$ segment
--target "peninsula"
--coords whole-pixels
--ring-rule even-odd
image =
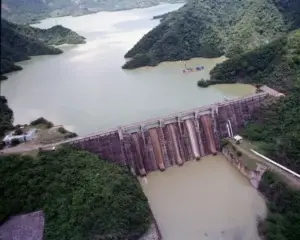
[[[15,24],[2,19],[1,20],[1,80],[7,79],[3,74],[23,69],[14,63],[17,62],[30,59],[30,56],[59,54],[63,51],[50,45],[58,45],[66,43],[71,44],[80,44],[85,43],[85,38],[80,36],[76,33],[71,30],[66,28],[62,26],[55,26],[51,28],[47,29],[40,29],[28,26]]]

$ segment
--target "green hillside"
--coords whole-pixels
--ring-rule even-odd
[[[266,155],[275,161],[300,174],[300,60],[300,30],[296,30],[288,35],[262,47],[232,58],[216,66],[211,72],[211,80],[206,82],[202,81],[199,85],[206,87],[211,84],[224,83],[234,83],[238,82],[258,85],[265,84],[286,94],[286,96],[275,101],[270,100],[254,113],[250,122],[241,130],[241,134],[248,139],[260,149],[258,151]],[[259,189],[265,197],[268,208],[267,218],[260,222],[259,227],[259,231],[265,240],[298,240],[300,237],[300,191],[292,188],[288,185],[278,176],[272,172],[269,171],[263,175],[262,180],[259,185]]]
[[[249,52],[234,57],[218,65],[210,72],[212,78],[208,81],[205,81],[198,83],[207,86],[212,84],[225,83],[233,83],[238,82],[256,84],[266,84],[284,93],[293,91],[298,83],[299,85],[300,57],[300,30],[295,30],[288,35],[266,45]]]
[[[0,75],[22,69],[14,63],[20,61],[29,59],[29,56],[59,54],[63,51],[48,45],[56,45],[66,43],[74,44],[85,43],[84,38],[80,36],[76,33],[68,29],[61,26],[55,26],[47,30],[35,28],[29,26],[13,24],[1,18],[1,71]]]
[[[137,179],[128,169],[101,159],[91,153],[65,148],[52,152],[40,153],[37,157],[12,155],[0,157],[0,172],[2,179],[0,186],[1,191],[0,200],[0,224],[4,222],[9,216],[41,210],[45,212],[45,222],[44,239],[51,240],[122,240],[129,239],[136,240],[150,227],[151,215],[147,200]]]
[[[153,66],[163,61],[187,60],[193,57],[218,57],[225,54],[228,58],[271,42],[284,35],[288,32],[300,26],[300,2],[297,0],[263,0],[196,0],[190,0],[187,4],[180,9],[166,16],[158,26],[144,36],[133,48],[129,50],[125,56],[127,58],[133,58],[122,67],[129,69],[149,65]]]
[[[286,94],[286,96],[277,103],[271,102],[263,106],[253,117],[253,121],[246,128],[243,133],[247,138],[258,143],[262,151],[273,159],[297,172],[300,172],[300,123],[299,119],[300,115],[300,30],[295,30],[287,36],[281,38],[267,45],[230,59],[216,66],[211,72],[211,80],[207,81],[200,81],[198,85],[207,87],[212,84],[225,83],[236,83],[236,82],[261,85],[265,84]]]
[[[7,130],[8,130],[12,129],[14,117],[13,116],[13,112],[8,105],[7,99],[3,96],[0,96],[0,137],[4,137]]]

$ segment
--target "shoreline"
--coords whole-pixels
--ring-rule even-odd
[[[87,9],[92,9],[94,8],[90,7],[83,8],[83,10],[87,10],[87,12],[79,13],[74,12],[74,10],[67,13],[54,16],[55,12],[56,11],[60,11],[60,9],[56,9],[51,12],[48,13],[48,15],[43,17],[32,20],[27,21],[27,20],[23,21],[19,20],[15,21],[13,19],[9,19],[7,20],[18,24],[30,25],[31,26],[36,24],[40,24],[43,20],[48,19],[56,18],[69,17],[79,17],[87,15],[100,13],[103,12],[116,12],[132,10],[137,9],[142,9],[154,7],[161,5],[174,4],[182,4],[182,6],[187,2],[183,0],[182,1],[172,2],[161,2],[149,5],[141,6],[138,5],[133,7],[112,8],[108,8],[104,9],[99,7],[100,8],[94,7],[98,10],[89,10]],[[17,13],[12,13],[13,16]],[[152,20],[156,20],[158,19],[154,19]]]
[[[154,216],[150,206],[149,203],[148,203],[150,210],[151,213],[150,214],[152,219],[152,223],[150,224],[150,228],[145,232],[143,236],[138,239],[141,240],[163,240],[162,235],[156,220]]]
[[[228,58],[224,55],[223,55],[219,57],[205,58],[207,57],[192,57],[188,59],[184,60],[177,60],[171,61],[173,60],[168,60],[160,62],[155,65],[150,65],[133,68],[123,68],[124,65],[123,64],[122,68],[124,71],[139,70],[147,69],[152,68],[159,67],[163,65],[173,64],[177,64],[184,63],[189,61],[206,60],[213,60],[218,62],[216,63],[218,64],[223,62],[227,60]],[[125,57],[123,58],[127,61],[124,64],[125,64],[133,58],[125,58]],[[222,60],[220,61],[217,60]]]

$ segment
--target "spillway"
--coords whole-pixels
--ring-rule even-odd
[[[228,137],[233,134],[237,134],[238,130],[249,120],[254,112],[269,95],[266,93],[259,93],[253,95],[207,106],[194,109],[158,119],[154,119],[122,127],[103,133],[70,141],[69,143],[86,150],[94,153],[107,160],[130,167],[136,174],[144,176],[148,173],[154,171],[159,170],[163,171],[174,165],[181,165],[190,160],[195,159],[199,160],[202,157],[212,154],[216,154],[220,149],[222,139]]]

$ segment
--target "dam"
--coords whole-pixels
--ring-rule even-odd
[[[77,148],[83,149],[96,154],[102,158],[115,163],[127,166],[137,175],[144,176],[151,172],[158,170],[163,171],[174,165],[182,165],[186,162],[193,159],[200,160],[202,157],[213,154],[214,155],[221,150],[221,140],[227,137],[231,137],[237,133],[240,128],[244,126],[251,117],[254,111],[261,106],[265,99],[272,95],[268,92],[261,92],[255,94],[189,110],[164,117],[149,120],[121,127],[100,133],[78,138],[69,141],[67,142]]]

